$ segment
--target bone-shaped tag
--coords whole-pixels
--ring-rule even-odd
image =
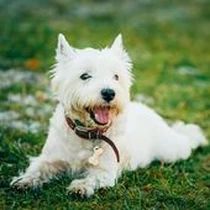
[[[99,158],[102,154],[104,150],[100,147],[96,146],[96,148],[95,146],[93,150],[93,154],[88,160],[88,162],[93,165],[96,166],[99,164]]]

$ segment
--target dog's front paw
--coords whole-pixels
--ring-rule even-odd
[[[83,198],[85,197],[89,197],[94,194],[94,190],[92,186],[88,183],[86,179],[75,179],[77,180],[73,180],[69,187],[67,189],[68,194],[76,194]]]
[[[16,189],[19,190],[25,190],[27,189],[36,187],[38,184],[37,180],[34,177],[30,176],[26,176],[22,175],[18,177],[14,177],[12,181],[10,182],[10,186],[11,186]]]

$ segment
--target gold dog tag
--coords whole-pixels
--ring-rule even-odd
[[[100,147],[96,146],[96,148],[95,146],[93,150],[93,154],[88,160],[88,161],[91,165],[96,166],[99,164],[99,158],[102,154],[104,150]]]

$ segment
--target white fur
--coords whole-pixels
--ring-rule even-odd
[[[61,171],[69,170],[73,172],[85,170],[83,179],[75,179],[68,188],[68,192],[76,192],[84,196],[89,196],[93,194],[95,190],[103,187],[114,186],[118,178],[123,170],[134,170],[138,167],[145,167],[154,160],[158,160],[166,162],[173,162],[182,159],[187,159],[190,155],[192,150],[207,143],[207,142],[199,126],[192,124],[188,125],[181,122],[175,124],[171,127],[156,113],[151,109],[143,104],[130,101],[129,95],[129,91],[132,81],[132,77],[131,70],[132,66],[130,58],[123,47],[121,35],[117,37],[111,47],[100,50],[89,48],[81,50],[72,48],[65,39],[63,35],[59,35],[58,45],[56,57],[57,63],[53,71],[52,82],[52,86],[59,103],[51,119],[50,124],[49,134],[43,149],[40,155],[32,160],[29,167],[25,173],[14,179],[11,183],[20,188],[39,186],[46,182]],[[94,106],[94,104],[104,104],[100,94],[100,90],[107,87],[114,89],[116,93],[116,97],[112,103],[118,107],[120,111],[118,115],[114,118],[111,126],[105,134],[113,141],[114,141],[120,152],[121,161],[117,164],[114,152],[108,144],[98,141],[89,141],[79,138],[66,124],[64,116],[64,112],[68,111],[70,115],[78,117],[71,109],[70,107],[74,106],[81,109],[85,106]],[[89,164],[88,159],[93,155],[93,149],[96,145],[102,147],[104,151],[100,158],[99,165],[95,166]],[[93,76],[89,81],[82,81],[79,77],[83,72],[88,72]],[[114,74],[119,74],[119,82],[113,79]]]

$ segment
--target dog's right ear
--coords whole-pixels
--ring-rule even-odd
[[[64,35],[60,33],[58,36],[58,42],[56,52],[56,60],[59,61],[64,61],[68,59],[68,60],[73,58],[75,54],[75,51],[73,47],[71,47],[65,38],[65,36]]]

